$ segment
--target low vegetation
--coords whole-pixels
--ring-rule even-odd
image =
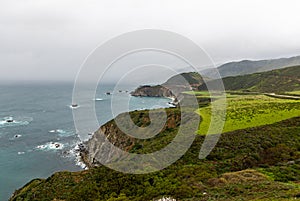
[[[207,133],[211,118],[211,106],[208,101],[214,100],[217,104],[221,96],[217,94],[210,97],[208,91],[184,92],[186,96],[195,95],[198,100],[200,109],[196,111],[201,117],[201,121],[198,133],[191,147],[177,162],[158,172],[138,175],[126,174],[112,170],[104,166],[95,167],[81,172],[59,172],[46,179],[35,179],[16,192],[9,201],[125,201],[158,200],[164,197],[170,197],[183,201],[197,201],[216,200],[221,201],[244,200],[291,200],[300,199],[300,100],[282,99],[266,96],[256,92],[279,92],[299,95],[299,66],[284,69],[233,78],[225,78],[225,88],[237,91],[226,94],[227,104],[227,113],[225,119],[221,119],[217,116],[212,117],[216,121],[226,120],[224,130],[217,144],[207,158],[203,160],[198,159],[200,149]],[[125,138],[125,134],[116,129],[114,120],[110,121],[106,125],[116,132],[115,145],[127,145],[121,140],[125,140],[131,146],[126,146],[127,151],[140,154],[153,152],[159,150],[169,144],[177,134],[180,123],[180,108],[167,108],[168,121],[162,131],[152,139],[140,140]],[[130,115],[134,123],[142,128],[150,124],[148,111],[132,111]],[[200,80],[198,75],[189,73],[190,81],[196,84]]]
[[[274,98],[263,95],[236,95],[234,96],[227,96],[226,119],[223,132],[228,132],[241,129],[275,123],[276,122],[294,117],[299,116],[300,112],[300,100],[294,100]],[[211,119],[211,106],[201,108],[197,111],[201,115],[202,119],[198,133],[201,134],[206,134],[210,125]],[[215,121],[221,121],[219,116],[214,116],[213,119]],[[208,134],[214,134],[213,132]]]
[[[266,72],[258,73],[251,74],[232,77],[227,77],[222,79],[224,86],[227,91],[230,90],[239,91],[237,90],[244,91],[261,92],[280,93],[292,91],[300,91],[300,66],[291,67],[280,69],[274,70]],[[211,88],[219,82],[213,80],[209,81]],[[199,87],[199,90],[206,90],[205,83]]]
[[[300,91],[292,91],[291,92],[287,92],[285,93],[289,95],[300,96]]]
[[[204,160],[198,160],[199,151],[205,136],[198,135],[188,152],[178,161],[162,171],[144,175],[134,175],[117,172],[103,166],[80,172],[59,172],[45,180],[34,180],[22,189],[16,192],[12,200],[26,200],[30,201],[41,200],[47,201],[60,200],[81,201],[98,200],[121,200],[125,201],[130,200],[151,200],[169,196],[181,200],[289,200],[298,198],[300,194],[299,176],[300,142],[300,116],[270,125],[233,131],[222,135],[217,145],[209,156]],[[158,137],[135,148],[135,152],[142,152],[143,147],[154,150],[168,142],[164,142]],[[176,134],[176,130],[165,130],[164,136]]]

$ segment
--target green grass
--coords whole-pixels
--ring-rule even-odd
[[[181,93],[192,95],[201,96],[199,95],[204,96],[209,96],[210,95],[208,91],[186,91]]]
[[[190,149],[178,161],[161,171],[148,174],[134,175],[117,172],[102,166],[79,172],[59,172],[46,179],[33,180],[21,189],[16,191],[10,201],[52,201],[56,200],[73,201],[128,201],[153,200],[170,196],[183,201],[215,200],[222,201],[245,200],[293,200],[300,197],[300,116],[300,101],[274,98],[261,95],[251,95],[237,95],[227,98],[227,117],[224,130],[225,134],[221,135],[216,146],[205,160],[199,160],[199,151],[203,143],[205,136],[197,135]],[[131,148],[127,151],[140,154],[158,151],[171,142],[177,134],[181,119],[180,108],[168,108],[167,112],[168,120],[161,132],[153,138],[144,140],[131,139],[119,130],[116,130],[116,146],[123,145]],[[129,114],[135,124],[144,127],[150,123],[149,111],[134,111]],[[211,105],[197,110],[203,118],[199,132],[209,126]],[[106,124],[112,128],[116,123],[112,120]],[[294,164],[288,163],[294,160]]]
[[[293,200],[300,197],[299,178],[299,163],[292,165],[287,165],[288,161],[299,159],[300,141],[300,117],[287,120],[270,125],[231,132],[222,135],[216,147],[205,160],[199,160],[198,156],[200,147],[203,143],[204,136],[198,135],[187,153],[175,163],[161,171],[142,175],[125,174],[111,170],[103,166],[79,172],[59,172],[46,179],[32,181],[23,188],[17,191],[10,201],[52,201],[56,200],[73,201],[114,201],[118,200],[127,201],[138,201],[142,200],[149,201],[170,196],[182,201],[197,201],[216,200],[220,201],[249,200]],[[159,136],[151,140],[166,145]],[[281,166],[274,165],[282,162]],[[139,116],[138,111],[133,114]],[[260,168],[263,164],[264,168]]]
[[[292,91],[290,92],[286,92],[286,94],[293,95],[295,95],[300,96],[300,91]]]
[[[273,166],[266,168],[261,168],[257,170],[268,176],[269,179],[273,181],[287,182],[292,181],[300,181],[300,164],[293,164],[289,165]],[[300,187],[299,183],[298,186],[299,187]]]
[[[300,101],[298,100],[279,99],[265,96],[263,95],[243,95],[245,96],[232,97],[227,98],[226,119],[224,126],[223,132],[228,132],[247,128],[254,127],[271,124],[287,119],[294,117],[300,116]],[[202,119],[198,133],[199,134],[216,134],[214,133],[208,133],[208,129],[210,125],[211,121],[211,106],[201,108],[197,111],[200,115]],[[222,121],[219,116],[214,115],[213,120],[215,121]]]
[[[225,96],[221,94],[220,94],[216,92],[217,93],[212,92],[211,94],[207,91],[186,91],[181,93],[184,93],[182,94],[193,95],[197,97],[195,98],[208,98],[217,99],[222,98]],[[227,93],[225,94],[226,98],[231,98],[238,97],[238,95]]]

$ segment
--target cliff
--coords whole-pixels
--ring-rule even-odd
[[[161,85],[152,86],[148,85],[145,85],[138,87],[136,90],[130,93],[133,96],[150,97],[167,97],[171,98],[175,96],[174,95],[171,91],[171,90]]]
[[[99,128],[94,134],[90,140],[85,143],[86,149],[81,152],[82,159],[88,167],[92,167],[99,166],[100,162],[96,159],[101,159],[103,163],[110,161],[114,158],[114,160],[123,156],[117,151],[116,147],[124,151],[129,152],[133,151],[137,148],[143,143],[148,140],[138,139],[126,134],[120,129],[120,125],[117,125],[116,121],[126,127],[130,127],[125,120],[125,113],[119,115],[114,119],[108,122]],[[160,132],[156,137],[163,137],[165,131],[169,131],[172,129],[176,129],[180,123],[181,119],[180,110],[175,108],[166,110],[167,116],[167,120]],[[134,124],[142,128],[147,126],[151,123],[148,109],[143,111],[134,111],[129,113],[132,120]],[[158,110],[152,110],[158,114],[162,111]],[[112,144],[110,145],[106,144],[107,140]],[[156,151],[152,146],[150,151]],[[169,137],[173,136],[173,133],[169,133]],[[103,133],[106,138],[103,138]]]
[[[221,201],[236,200],[252,200],[266,198],[273,200],[293,200],[300,197],[299,184],[299,175],[300,162],[299,157],[300,117],[260,127],[241,130],[223,134],[214,150],[206,160],[199,160],[198,156],[204,137],[197,135],[195,140],[189,151],[179,160],[170,166],[158,172],[138,175],[126,174],[112,170],[104,166],[95,167],[88,170],[77,172],[59,172],[46,179],[37,179],[33,180],[15,192],[9,201],[52,201],[56,200],[73,201],[92,201],[96,200],[103,201],[121,200],[126,201],[157,200],[165,196],[172,197],[178,200],[186,201],[191,200],[217,200]],[[116,133],[110,139],[125,149],[129,148],[133,152],[138,152],[148,146],[148,151],[156,150],[167,145],[169,141],[176,133],[176,124],[179,120],[177,114],[170,112],[169,124],[161,134],[153,139],[139,143],[129,140],[128,144],[123,146],[117,139],[123,137],[117,135],[118,130],[113,124],[113,120],[105,125],[100,131],[109,135],[108,130]],[[141,111],[141,116],[146,120],[138,122],[148,122],[145,111]],[[139,117],[140,112],[132,113],[134,121]]]
[[[127,174],[112,170],[100,164],[99,159],[105,162],[123,156],[113,147],[132,153],[142,154],[155,152],[167,146],[173,140],[181,126],[181,117],[180,108],[166,108],[167,121],[159,133],[150,139],[138,139],[125,134],[117,125],[118,120],[126,126],[131,126],[126,123],[126,114],[121,114],[98,129],[89,141],[85,143],[85,147],[81,153],[83,159],[90,169],[78,172],[59,172],[46,179],[34,179],[12,195],[10,201],[37,201],[42,200],[47,201],[62,200],[69,201],[120,200],[127,201],[156,200],[165,196],[170,196],[180,200],[219,200],[223,201],[234,200],[251,200],[267,198],[271,200],[293,200],[300,197],[300,155],[299,151],[300,137],[300,116],[270,124],[264,119],[265,125],[256,126],[248,128],[239,128],[222,134],[216,146],[205,160],[198,160],[199,152],[204,140],[204,135],[197,135],[189,150],[178,161],[161,171],[147,174]],[[241,96],[236,97],[240,104],[228,110],[229,114],[226,121],[233,122],[237,125],[253,120],[255,111],[259,114],[264,112],[265,107],[267,111],[282,110],[277,101],[266,104],[259,104],[260,97],[254,103],[245,108],[246,101],[252,101],[253,97]],[[146,127],[151,123],[148,110],[130,112],[129,114],[134,124],[141,128]],[[296,101],[283,107],[289,115],[293,108],[297,108]],[[285,76],[293,76],[298,75],[298,67],[292,71],[288,70]],[[158,91],[152,95],[170,96],[168,91]],[[169,86],[180,86],[176,77],[172,82],[168,82]],[[112,145],[108,146],[104,143],[107,139]],[[151,90],[143,95],[151,95]],[[158,115],[160,110],[154,110]],[[274,80],[281,80],[275,76]]]
[[[198,73],[194,72],[190,72],[188,73],[184,73],[176,75],[170,78],[164,83],[160,85],[151,86],[149,85],[144,85],[139,87],[131,93],[132,96],[153,97],[164,97],[173,98],[177,97],[180,93],[184,91],[188,91],[196,89],[201,85],[204,83],[204,79]]]

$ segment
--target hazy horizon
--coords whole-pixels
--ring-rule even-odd
[[[16,81],[20,82],[35,81],[74,82],[81,65],[89,54],[100,44],[114,37],[127,32],[142,29],[159,29],[171,31],[182,35],[190,39],[203,48],[217,65],[233,61],[286,58],[300,55],[300,29],[299,25],[300,19],[298,12],[300,1],[279,2],[243,1],[230,0],[225,2],[213,1],[198,1],[194,0],[183,4],[179,1],[168,0],[163,2],[156,0],[149,2],[135,0],[121,1],[100,1],[92,0],[83,2],[78,0],[50,0],[40,1],[30,0],[26,1],[4,0],[0,2],[0,60],[1,69],[0,78],[1,82]],[[156,82],[167,79],[169,73],[163,76],[159,72]],[[141,80],[146,80],[150,75],[141,75]],[[116,78],[112,75],[109,80],[113,83]],[[180,63],[171,64],[183,69]],[[126,65],[130,66],[133,64],[127,61]]]

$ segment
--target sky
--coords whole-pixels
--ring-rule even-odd
[[[183,1],[175,0],[106,0],[0,0],[0,80],[39,80],[74,81],[81,66],[87,57],[97,46],[114,37],[127,32],[143,29],[161,29],[177,33],[190,39],[206,51],[216,65],[231,61],[236,61],[244,59],[263,59],[287,57],[300,55],[300,1],[296,0],[272,1],[250,0],[228,0],[224,1],[210,0],[203,1],[199,0],[187,0]],[[117,70],[113,73],[118,74]]]

